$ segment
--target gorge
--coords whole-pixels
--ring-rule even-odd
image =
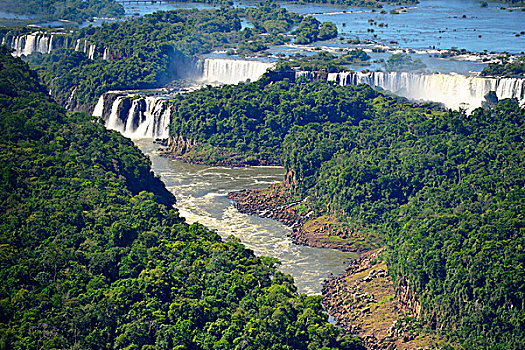
[[[142,96],[140,91],[107,92],[100,97],[93,111],[92,115],[102,118],[109,129],[120,131],[123,135],[133,138],[167,138],[170,119],[170,107],[167,101],[170,97],[179,92],[175,91],[170,93],[164,90],[152,91],[152,96],[146,95]],[[233,84],[246,81],[255,81],[275,64],[265,62],[228,59],[214,59],[206,58],[197,61],[195,68],[189,68],[194,76],[192,83],[201,86],[208,84]]]
[[[2,168],[10,205],[23,185],[32,194],[49,188],[53,196],[27,202],[27,222],[12,220],[37,241],[44,229],[50,234],[50,254],[33,261],[51,272],[54,261],[55,227],[33,225],[36,221],[65,219],[68,226],[57,235],[71,250],[88,269],[69,266],[59,278],[69,279],[70,271],[105,275],[88,287],[116,286],[115,305],[120,305],[120,290],[136,301],[134,293],[157,293],[164,304],[147,303],[146,318],[130,318],[145,326],[138,331],[122,327],[113,348],[146,344],[139,336],[148,335],[147,344],[185,344],[187,349],[210,349],[222,345],[252,346],[261,337],[288,334],[297,340],[316,333],[310,329],[313,314],[308,310],[299,317],[309,326],[297,333],[271,328],[294,313],[294,306],[278,296],[287,288],[270,286],[243,261],[230,259],[231,248],[261,256],[263,265],[277,273],[269,279],[311,296],[297,296],[323,302],[342,329],[325,328],[332,335],[359,335],[367,349],[482,348],[522,349],[525,344],[523,308],[524,275],[522,270],[523,222],[523,161],[524,79],[513,77],[481,77],[476,74],[485,62],[499,53],[482,52],[484,39],[472,45],[478,53],[449,59],[465,50],[432,49],[435,31],[410,23],[410,19],[442,17],[443,0],[422,0],[422,4],[394,13],[364,10],[334,11],[330,5],[298,5],[306,18],[294,17],[303,37],[323,26],[312,18],[335,18],[341,36],[321,43],[295,45],[299,33],[278,33],[290,17],[271,4],[250,13],[256,24],[240,16],[235,6],[209,11],[174,11],[141,16],[139,10],[127,21],[79,30],[78,34],[52,30],[16,29],[8,35],[0,28],[0,39],[39,73],[48,88],[37,88],[43,99],[54,97],[70,112],[89,111],[92,116],[53,110],[27,97],[21,104],[12,92],[25,86],[2,80],[0,108],[15,102],[18,108],[1,123],[7,125],[5,159],[14,154],[12,167]],[[370,65],[329,66],[325,71],[286,64],[286,55],[308,58],[311,52],[347,52],[356,47],[371,53]],[[261,327],[244,338],[218,338],[224,330],[231,334],[245,315],[259,312],[252,300],[234,304],[246,294],[239,286],[254,289],[262,279],[268,298],[256,302],[278,301],[278,311],[260,311]],[[457,30],[472,36],[479,18],[470,14],[486,14],[477,2],[451,0],[450,31],[442,33],[449,43]],[[428,71],[388,72],[381,64],[395,51],[425,60]],[[226,194],[244,189],[250,214],[281,220],[285,207],[294,213],[293,230],[269,219],[241,214]],[[165,217],[150,205],[168,191],[140,192],[162,184],[177,197],[176,209]],[[57,132],[44,147],[20,140],[20,130],[34,140],[44,135],[39,119],[48,121]],[[475,36],[503,37],[502,30],[511,35],[512,54],[519,52],[523,33],[499,27],[497,36],[485,26]],[[130,188],[130,211],[117,210],[113,204],[94,208],[88,203],[97,199],[121,201],[125,189]],[[29,287],[23,277],[8,297],[15,315]],[[202,250],[203,224],[230,248],[213,243]],[[227,305],[240,305],[239,313],[208,323]],[[328,348],[362,350],[360,341],[340,345],[336,342],[322,344]],[[67,315],[77,302],[73,293],[62,299]],[[329,247],[363,254],[342,274],[355,254],[312,247]],[[138,146],[151,160],[138,161],[129,155]],[[54,283],[51,274],[31,273],[41,284]],[[232,268],[243,270],[234,283],[223,283]],[[414,33],[408,41],[397,33],[394,23],[406,34],[405,21]],[[89,337],[110,345],[109,335],[101,332]],[[252,347],[266,350],[279,343],[265,340]],[[17,252],[0,240],[0,256]],[[40,217],[31,214],[42,204],[51,206]],[[83,205],[68,205],[77,189]],[[81,303],[99,297],[88,293],[78,296]],[[454,11],[473,5],[462,18]],[[97,216],[104,216],[96,225],[83,227]],[[16,184],[9,179],[29,169]],[[163,318],[171,328],[154,328]],[[459,61],[475,59],[454,72]],[[54,194],[57,182],[69,187]],[[210,270],[217,280],[201,279]],[[417,338],[427,333],[440,340]],[[64,128],[56,128],[66,118],[71,118]],[[35,184],[35,174],[41,174],[42,184]],[[308,306],[322,314],[319,303]],[[159,220],[151,230],[144,223]],[[90,170],[96,178],[81,177]],[[67,235],[78,227],[74,240]],[[74,167],[72,162],[92,162]],[[50,151],[62,164],[48,157]],[[155,265],[158,252],[166,250]],[[276,65],[276,70],[257,80]]]

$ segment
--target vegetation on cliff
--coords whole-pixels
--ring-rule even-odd
[[[525,112],[515,101],[506,101],[489,110],[478,109],[470,116],[455,112],[436,114],[397,112],[383,102],[383,111],[352,126],[305,125],[287,137],[285,154],[287,167],[295,170],[299,185],[297,189],[306,197],[315,198],[316,210],[320,213],[329,212],[344,216],[364,227],[371,227],[382,235],[387,247],[389,268],[397,287],[411,290],[415,303],[420,305],[423,324],[443,331],[469,348],[522,348],[525,340],[523,329],[525,279],[521,249],[525,236],[523,230],[525,169],[522,156]]]
[[[256,257],[233,237],[223,242],[218,235],[198,224],[187,225],[172,206],[174,198],[151,172],[149,161],[132,143],[115,132],[108,131],[93,118],[80,114],[66,115],[64,109],[54,102],[24,62],[12,57],[3,46],[0,53],[0,124],[4,132],[0,137],[0,156],[2,160],[0,188],[0,304],[0,347],[10,349],[65,348],[100,349],[104,348],[179,349],[359,349],[359,339],[345,335],[338,339],[338,329],[328,323],[318,297],[297,294],[291,277],[276,271],[274,259]]]
[[[50,55],[37,55],[29,61],[37,70],[54,95],[64,104],[72,93],[79,104],[92,106],[100,95],[109,90],[148,88],[159,87],[177,77],[179,65],[184,72],[191,63],[190,55],[206,52],[214,48],[223,47],[240,36],[240,19],[233,11],[225,10],[179,10],[181,11],[159,12],[129,21],[112,23],[93,28],[87,28],[74,35],[79,39],[95,46],[95,53],[93,61],[83,52],[76,52],[71,48],[53,51]],[[108,60],[103,60],[102,54],[106,49],[108,53]]]
[[[386,112],[387,107],[400,113],[406,109],[414,113],[444,113],[438,109],[429,109],[411,104],[394,102],[402,100],[383,95],[366,86],[354,86],[342,87],[320,82],[299,84],[286,80],[269,83],[269,77],[264,77],[257,82],[250,84],[229,85],[218,88],[209,87],[187,94],[178,95],[172,100],[173,110],[170,134],[174,140],[179,136],[195,141],[198,147],[221,147],[237,154],[242,153],[246,158],[250,157],[251,165],[255,165],[262,161],[272,164],[283,164],[285,157],[289,153],[283,149],[285,137],[298,128],[307,126],[318,129],[314,133],[329,132],[330,127],[359,123],[363,119],[369,119],[376,109]],[[311,172],[315,172],[319,163],[323,161],[323,152],[312,154]],[[381,101],[375,102],[376,98],[385,99],[389,105],[383,106]],[[315,143],[310,143],[308,147],[314,147]],[[290,164],[291,169],[296,164]]]
[[[317,216],[329,215],[339,218],[353,231],[372,231],[380,235],[386,247],[387,262],[397,290],[408,290],[414,310],[407,310],[426,327],[440,331],[467,348],[489,348],[518,349],[525,346],[524,303],[525,277],[523,268],[525,173],[523,136],[525,112],[514,100],[505,100],[490,109],[477,109],[469,116],[460,111],[447,111],[432,106],[414,105],[363,86],[335,86],[324,83],[292,83],[288,81],[271,82],[264,78],[257,83],[206,89],[175,98],[171,135],[186,137],[208,147],[219,147],[286,165],[293,190]]]
[[[482,76],[488,76],[521,77],[525,77],[525,55],[513,62],[509,62],[505,61],[501,63],[490,63],[485,67],[481,73]]]

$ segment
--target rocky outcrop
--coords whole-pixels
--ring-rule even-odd
[[[244,190],[237,192],[232,192],[227,195],[227,198],[233,199],[235,207],[241,212],[252,215],[274,219],[288,226],[293,228],[301,225],[306,217],[299,215],[294,207],[303,201],[292,201],[289,194],[288,196],[282,185],[273,185],[266,189],[256,190]]]
[[[322,292],[324,305],[328,311],[334,318],[336,324],[348,332],[362,337],[366,348],[371,350],[414,349],[430,349],[443,347],[444,341],[433,335],[421,333],[416,327],[412,327],[410,319],[404,318],[412,314],[406,314],[398,302],[393,284],[386,264],[381,256],[382,250],[378,250],[365,253],[351,263],[344,274],[325,281]]]
[[[413,290],[412,284],[409,280],[405,278],[401,278],[399,282],[397,287],[396,294],[398,302],[398,306],[401,311],[405,314],[414,318],[419,319],[421,318],[421,304]]]
[[[365,252],[378,246],[373,237],[362,233],[346,224],[341,223],[336,217],[328,215],[317,216],[309,215],[301,224],[294,227],[290,235],[294,242],[298,244],[323,248],[328,248],[351,252]]]
[[[369,241],[358,232],[351,230],[346,226],[340,223],[334,216],[323,216],[315,217],[313,211],[309,211],[306,206],[302,205],[304,201],[294,197],[291,184],[295,183],[295,174],[290,170],[286,176],[286,180],[284,184],[273,185],[265,189],[255,190],[245,190],[228,194],[228,198],[233,199],[236,207],[240,212],[252,215],[274,219],[292,228],[289,234],[295,244],[315,247],[335,249],[352,252],[362,252],[374,246],[373,242]]]
[[[297,181],[296,174],[294,170],[295,169],[289,168],[291,169],[288,169],[285,176],[285,181],[284,179],[285,186],[288,186],[293,188],[297,186]]]
[[[196,141],[192,139],[187,139],[180,135],[178,136],[169,136],[167,142],[167,148],[164,150],[163,155],[172,157],[176,157],[181,156],[185,154],[197,145]]]

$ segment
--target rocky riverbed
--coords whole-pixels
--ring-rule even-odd
[[[292,228],[289,234],[294,243],[304,246],[338,249],[344,251],[358,252],[362,255],[350,264],[343,275],[335,276],[325,280],[322,291],[323,303],[338,325],[350,333],[361,336],[367,349],[429,349],[428,344],[442,344],[429,336],[410,332],[410,323],[397,320],[405,318],[407,309],[399,302],[400,298],[396,294],[385,263],[381,257],[379,241],[372,233],[364,233],[338,221],[336,217],[325,215],[317,216],[309,208],[308,201],[294,196],[291,183],[272,184],[265,189],[244,190],[228,193],[227,197],[233,200],[238,211],[255,216],[274,219]]]

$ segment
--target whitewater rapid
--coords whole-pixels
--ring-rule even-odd
[[[355,258],[357,254],[322,248],[317,248],[295,245],[287,235],[291,229],[274,220],[240,213],[234,206],[232,201],[226,198],[227,192],[245,189],[263,188],[271,184],[283,181],[284,169],[260,168],[229,168],[195,165],[159,156],[156,145],[147,139],[133,141],[152,160],[152,168],[176,197],[178,210],[188,223],[198,222],[215,231],[225,240],[231,235],[240,239],[243,244],[260,256],[270,256],[279,259],[282,263],[278,270],[293,276],[299,292],[310,294],[321,294],[322,284],[324,280],[332,275],[342,274],[349,262]]]

